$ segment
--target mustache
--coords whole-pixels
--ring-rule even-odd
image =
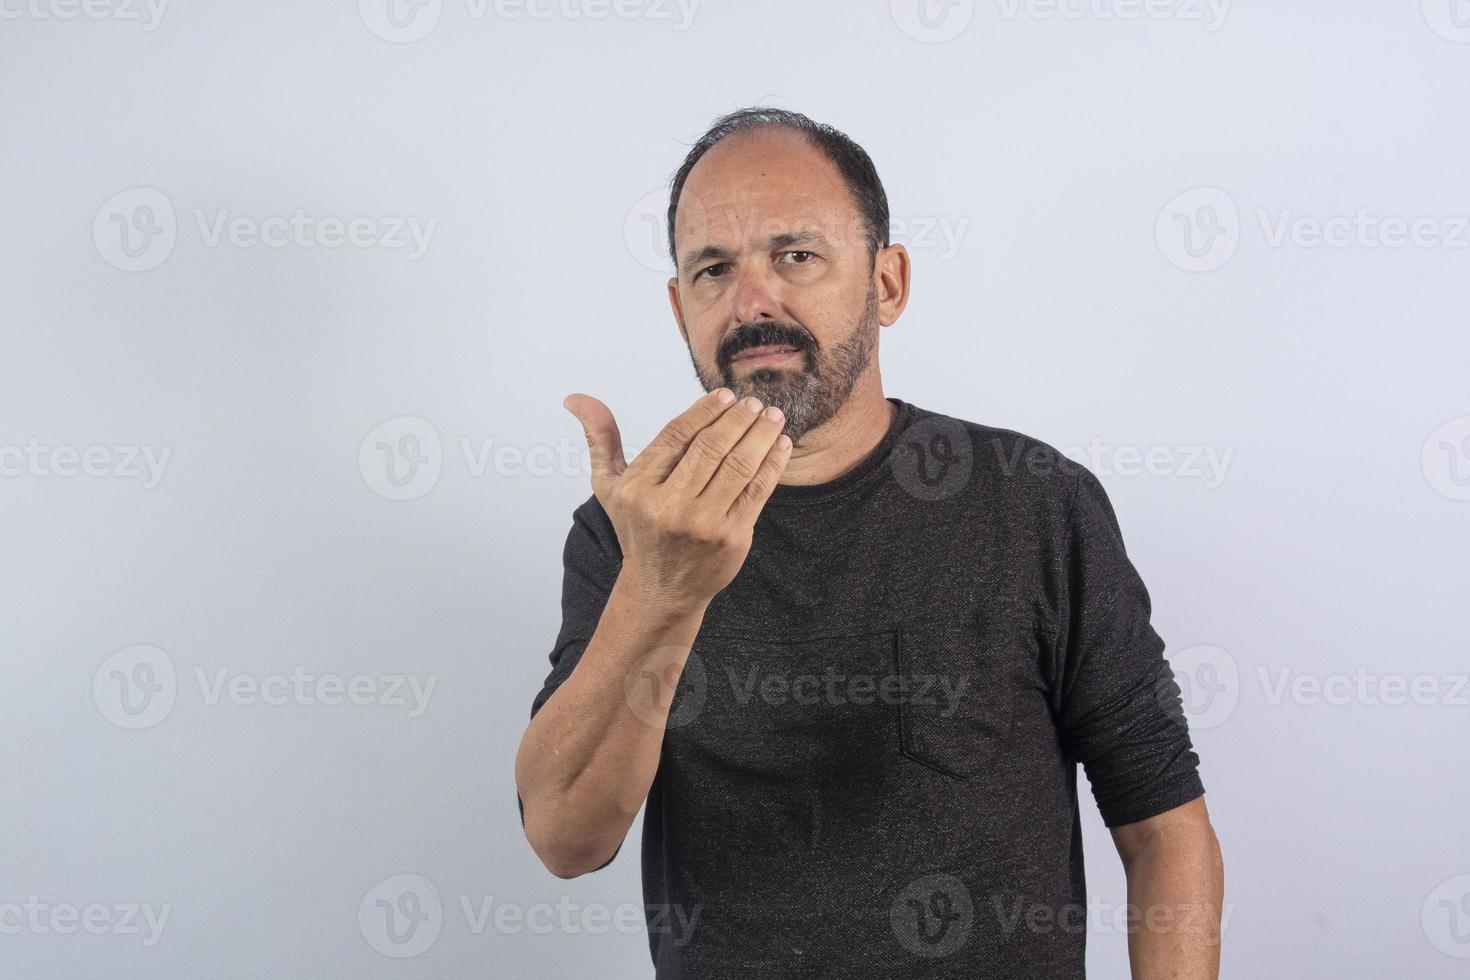
[[[772,345],[790,346],[799,351],[805,351],[815,346],[808,333],[795,325],[776,322],[767,322],[740,328],[726,337],[717,351],[716,362],[721,367],[727,367],[735,356],[748,349]]]

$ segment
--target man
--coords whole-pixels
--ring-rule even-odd
[[[706,393],[628,464],[609,408],[584,393],[567,396],[591,446],[593,496],[576,509],[565,547],[561,630],[515,764],[526,837],[551,872],[569,879],[609,864],[645,802],[642,859],[651,949],[658,977],[1082,977],[1087,913],[1076,783],[1080,762],[1127,871],[1130,956],[1135,977],[1217,977],[1223,870],[1187,730],[1144,586],[1128,558],[1105,491],[1089,471],[1033,437],[954,419],[883,394],[877,352],[879,327],[895,323],[909,298],[910,262],[903,245],[887,243],[887,199],[868,155],[846,136],[796,113],[757,108],[726,115],[694,146],[673,182],[669,219],[672,310]]]

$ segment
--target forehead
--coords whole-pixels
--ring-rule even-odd
[[[675,232],[680,254],[708,244],[735,246],[753,244],[774,234],[803,230],[819,231],[835,242],[841,237],[841,229],[853,226],[860,216],[837,167],[799,132],[780,128],[762,127],[729,136],[712,147],[691,169],[681,193],[675,221]]]

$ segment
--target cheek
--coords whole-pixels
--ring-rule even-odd
[[[796,304],[788,308],[791,317],[799,324],[816,340],[817,344],[825,348],[846,338],[857,320],[846,311],[846,305],[833,298],[814,299],[810,301]]]
[[[821,332],[845,336],[862,317],[871,285],[867,277],[831,276],[792,291],[787,308],[816,335],[821,336]]]

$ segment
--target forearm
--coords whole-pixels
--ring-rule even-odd
[[[576,668],[536,714],[523,737],[515,763],[516,784],[524,807],[526,834],[538,856],[557,875],[568,878],[601,866],[616,851],[647,795],[657,771],[671,696],[703,619],[705,605],[671,604],[648,596],[634,580],[620,574],[611,592],[597,627]]]
[[[1223,863],[1218,842],[1208,822],[1198,826],[1174,827],[1148,835],[1125,860],[1129,906],[1129,953],[1133,980],[1215,980],[1219,974],[1223,897]]]

